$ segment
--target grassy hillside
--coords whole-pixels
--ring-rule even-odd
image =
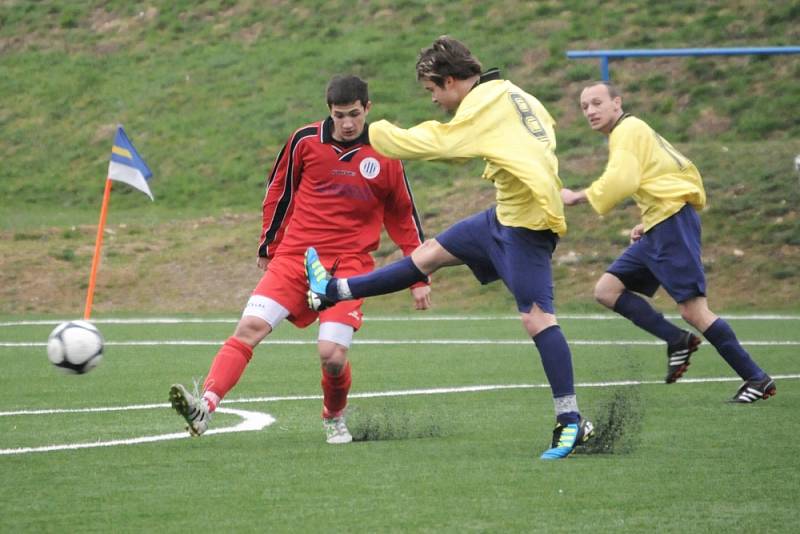
[[[386,117],[405,126],[430,117],[444,119],[414,81],[413,66],[418,50],[444,32],[465,40],[487,67],[495,66],[546,103],[557,120],[562,177],[569,186],[585,185],[604,167],[605,142],[586,127],[575,102],[583,83],[600,75],[596,62],[565,59],[566,49],[787,45],[800,43],[800,6],[796,3],[716,2],[700,5],[684,0],[653,7],[649,2],[607,2],[601,13],[578,2],[330,2],[186,1],[135,3],[112,0],[104,2],[3,2],[0,6],[0,157],[3,169],[0,190],[2,312],[45,311],[56,293],[66,296],[52,311],[75,309],[86,275],[114,127],[121,122],[152,169],[155,203],[121,185],[113,193],[106,264],[109,286],[101,286],[97,309],[237,309],[252,284],[251,263],[264,178],[277,150],[294,128],[324,116],[323,86],[333,73],[353,72],[370,80],[374,119]],[[711,208],[704,214],[709,274],[726,306],[797,306],[800,257],[797,177],[791,162],[800,149],[799,94],[800,56],[642,59],[612,62],[612,78],[623,86],[627,110],[643,117],[695,161],[706,179]],[[584,302],[592,281],[625,243],[621,232],[635,220],[635,209],[621,210],[601,221],[582,207],[570,212],[570,234],[560,245],[557,272],[566,302]],[[434,233],[459,217],[491,203],[491,191],[475,179],[479,165],[412,164],[408,167],[428,232]],[[146,287],[164,287],[154,273],[174,279],[176,295],[146,297]],[[473,288],[464,299],[489,291],[499,308],[506,305],[501,290]],[[187,298],[197,287],[220,294],[196,304]],[[443,289],[466,279],[463,272],[441,276]]]

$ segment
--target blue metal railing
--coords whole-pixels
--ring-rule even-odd
[[[628,49],[606,50],[566,51],[567,57],[571,59],[600,58],[601,77],[603,81],[609,81],[609,59],[620,59],[630,57],[654,57],[677,56],[741,55],[771,55],[800,54],[800,46],[776,46],[774,47],[748,47],[726,48],[686,48],[664,49]]]

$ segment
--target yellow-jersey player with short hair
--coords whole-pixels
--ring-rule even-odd
[[[594,296],[601,304],[628,319],[635,325],[667,343],[667,371],[665,383],[674,383],[688,370],[691,356],[702,341],[697,335],[670,322],[640,295],[653,296],[661,286],[677,304],[682,318],[700,332],[744,382],[731,400],[740,404],[768,398],[776,393],[775,383],[741,345],[729,324],[709,309],[706,294],[706,282],[702,257],[701,223],[698,211],[705,207],[706,197],[700,174],[694,164],[643,121],[625,113],[622,108],[622,98],[615,86],[605,82],[596,82],[584,88],[580,97],[581,109],[593,130],[609,136],[609,160],[604,173],[583,191],[562,190],[561,195],[566,206],[588,201],[598,213],[604,214],[625,198],[632,197],[641,209],[642,219],[631,231],[631,244],[607,269],[595,285]]]
[[[699,210],[705,207],[706,197],[700,174],[694,164],[677,150],[643,121],[625,113],[616,124],[609,136],[609,159],[605,172],[586,189],[588,201],[599,214],[605,214],[626,198],[632,197],[640,208],[645,231],[676,213],[687,203]]]

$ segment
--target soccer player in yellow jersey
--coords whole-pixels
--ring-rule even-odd
[[[676,302],[682,318],[700,332],[744,381],[731,401],[745,403],[767,398],[777,393],[775,384],[742,347],[728,323],[709,309],[706,296],[706,285],[701,255],[701,225],[697,211],[705,207],[706,197],[700,174],[694,164],[640,119],[625,113],[622,108],[622,98],[614,86],[604,82],[588,85],[581,93],[580,106],[592,129],[609,136],[609,159],[605,172],[586,189],[578,192],[563,188],[561,193],[564,204],[571,205],[588,201],[599,214],[605,214],[627,197],[632,197],[640,209],[643,221],[631,230],[631,244],[600,278],[595,287],[595,297],[601,303],[667,343],[668,363],[666,382],[673,383],[684,374],[690,362],[690,357],[700,343],[700,338],[668,321],[637,293],[652,296],[661,285]]]
[[[542,455],[543,460],[564,458],[594,434],[591,423],[580,416],[576,399],[570,349],[557,323],[553,303],[551,256],[560,236],[566,231],[555,150],[554,120],[538,100],[501,76],[496,68],[481,74],[482,66],[464,44],[444,35],[421,52],[416,65],[417,79],[431,95],[433,103],[454,114],[450,122],[427,121],[409,129],[400,128],[383,120],[369,125],[369,139],[374,149],[387,157],[432,160],[462,160],[481,157],[487,163],[482,177],[493,182],[496,190],[496,206],[459,221],[433,239],[427,240],[408,257],[375,271],[371,275],[346,278],[331,278],[312,247],[307,250],[306,267],[310,285],[309,304],[317,310],[338,301],[390,293],[427,279],[428,275],[442,267],[466,264],[483,285],[501,279],[514,295],[522,322],[538,349],[554,400],[556,425],[550,447]]]

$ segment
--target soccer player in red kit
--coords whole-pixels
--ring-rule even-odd
[[[258,252],[258,265],[265,272],[252,294],[234,332],[217,353],[204,383],[202,396],[177,383],[169,389],[172,407],[186,420],[189,433],[197,437],[207,430],[211,415],[224,397],[238,382],[253,354],[253,349],[285,319],[302,329],[319,319],[318,349],[321,364],[323,399],[322,418],[328,444],[348,443],[353,440],[346,426],[345,411],[351,380],[351,370],[347,355],[354,333],[362,324],[361,300],[345,301],[321,312],[310,311],[306,303],[307,284],[303,256],[307,247],[315,244],[323,264],[340,275],[351,276],[370,272],[375,265],[370,253],[378,248],[382,226],[405,255],[409,255],[424,239],[408,182],[401,161],[380,156],[369,144],[366,118],[371,106],[366,82],[354,76],[337,76],[330,81],[326,93],[330,117],[295,130],[281,150],[270,173],[263,205],[263,224]],[[430,303],[430,286],[422,281],[411,288],[416,310],[428,309]]]

